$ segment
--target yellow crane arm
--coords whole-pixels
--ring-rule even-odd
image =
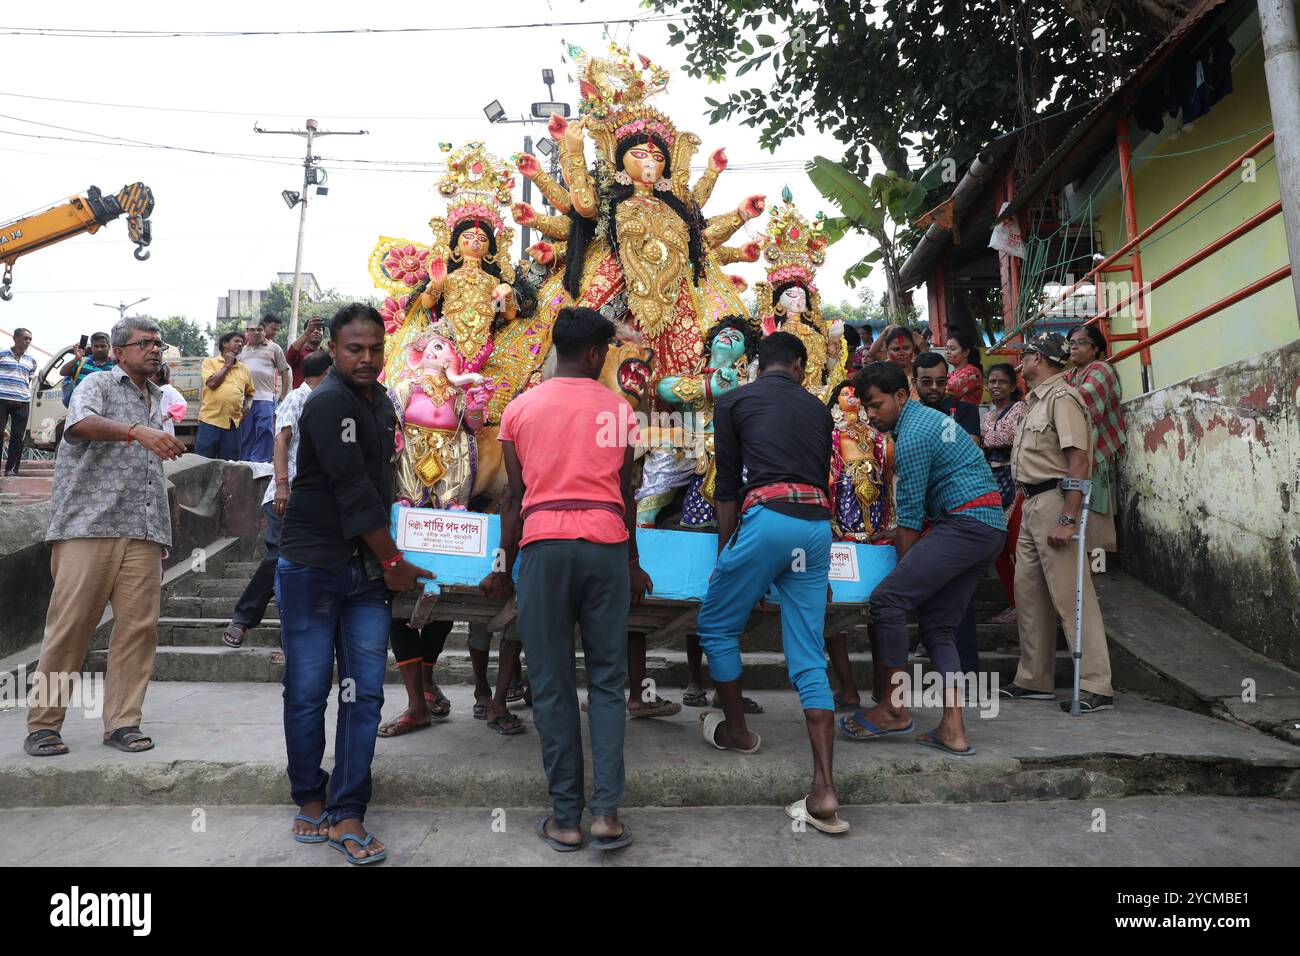
[[[155,205],[151,190],[141,182],[125,186],[116,195],[104,196],[97,187],[91,186],[84,196],[72,196],[67,202],[46,210],[0,225],[0,262],[3,266],[3,274],[0,278],[0,299],[12,299],[12,269],[15,262],[22,256],[82,233],[95,233],[103,225],[125,215],[129,238],[137,244],[133,254],[140,262],[150,257],[147,248],[151,241],[151,225],[149,218]]]

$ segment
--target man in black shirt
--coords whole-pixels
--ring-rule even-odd
[[[739,640],[752,610],[774,584],[779,594],[784,649],[791,681],[799,693],[813,750],[814,776],[809,796],[786,808],[787,814],[824,832],[843,833],[850,825],[837,816],[838,802],[832,779],[833,700],[827,676],[823,633],[832,537],[828,483],[833,422],[829,410],[802,387],[807,355],[803,342],[790,333],[774,332],[763,339],[758,349],[758,380],[718,399],[714,419],[719,556],[696,625],[725,714],[710,712],[702,717],[704,738],[714,747],[754,754],[761,739],[747,730],[741,687]],[[747,482],[741,486],[742,466],[746,470]]]
[[[913,380],[921,403],[944,413],[977,444],[981,444],[981,425],[978,406],[946,394],[948,364],[940,353],[928,351],[917,356],[913,363]],[[973,595],[954,631],[954,641],[957,648],[963,673],[977,677],[979,670],[979,653],[974,600]],[[955,427],[951,439],[961,437]]]
[[[405,592],[430,575],[404,560],[389,533],[395,413],[385,388],[376,381],[384,360],[384,323],[375,308],[355,303],[341,309],[331,320],[329,350],[336,363],[305,405],[301,418],[298,461],[282,528],[276,586],[284,654],[284,724],[292,798],[300,809],[291,828],[297,842],[328,842],[354,863],[374,863],[386,858],[386,849],[362,824],[371,793],[371,765],[382,704],[391,611],[389,592]],[[321,766],[325,744],[324,716],[336,658],[340,682],[333,782]]]

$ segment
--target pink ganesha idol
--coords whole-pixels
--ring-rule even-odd
[[[477,452],[474,434],[482,427],[486,408],[495,389],[480,373],[462,373],[463,359],[445,322],[440,321],[408,345],[406,361],[409,372],[390,392],[399,419],[396,441],[398,456],[396,474],[398,504],[466,511],[477,469]]]

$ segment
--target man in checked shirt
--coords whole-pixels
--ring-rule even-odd
[[[966,737],[958,683],[965,683],[953,635],[979,582],[1004,545],[1006,526],[995,479],[981,451],[945,414],[912,399],[904,373],[894,363],[878,362],[865,367],[855,380],[855,389],[873,427],[894,432],[895,448],[897,533],[894,540],[899,563],[870,596],[871,617],[878,634],[889,692],[874,708],[839,719],[840,731],[852,739],[865,740],[909,734],[916,727],[903,699],[901,677],[907,662],[907,611],[916,611],[921,639],[929,652],[934,670],[944,676],[944,713],[938,728],[916,736],[917,743],[958,757],[975,754]]]

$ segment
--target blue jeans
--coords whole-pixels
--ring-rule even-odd
[[[259,462],[270,462],[272,458],[275,414],[275,402],[266,400],[254,400],[239,427],[241,460]]]
[[[194,452],[203,457],[215,460],[227,460],[236,461],[240,460],[240,433],[238,427],[224,428],[204,422],[199,422],[197,432]]]
[[[743,515],[736,537],[721,552],[696,624],[701,646],[708,659],[709,674],[717,682],[735,681],[742,673],[739,639],[756,604],[774,583],[779,594],[783,648],[791,682],[799,694],[802,708],[834,711],[823,638],[832,534],[829,520],[808,520],[785,515],[757,505]]]
[[[380,719],[391,615],[390,595],[382,580],[368,580],[362,559],[354,557],[340,574],[300,565],[281,557],[277,565],[276,594],[281,616],[281,639],[285,656],[283,716],[292,799],[299,807],[312,800],[325,800],[330,777],[321,767],[325,746],[324,714],[331,688],[334,663],[337,658],[340,689],[335,748],[334,778],[326,808],[333,823],[348,819],[363,819],[371,794],[371,766]]]

